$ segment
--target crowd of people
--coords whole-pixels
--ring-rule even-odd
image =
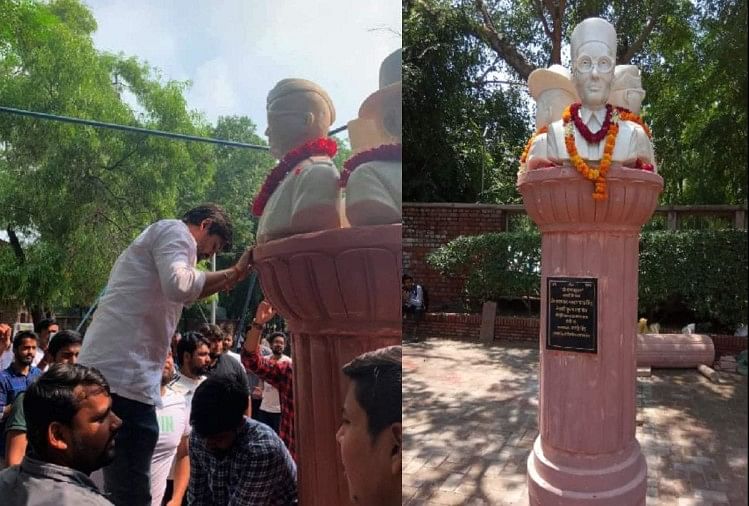
[[[232,350],[233,333],[209,323],[192,332],[176,333],[183,306],[224,289],[229,289],[248,275],[252,267],[252,251],[248,249],[232,267],[214,273],[196,270],[196,262],[232,245],[232,226],[221,207],[205,204],[186,213],[181,220],[162,220],[146,228],[117,259],[92,321],[84,336],[49,319],[38,322],[34,329],[14,333],[8,324],[0,324],[0,425],[3,462],[0,474],[0,503],[10,505],[231,505],[297,505],[297,494],[292,347],[284,333],[264,330],[276,311],[263,300],[246,330],[239,354]],[[353,503],[385,505],[400,503],[401,401],[401,347],[390,347],[362,354],[341,370],[350,380],[340,430],[330,436],[338,441]]]

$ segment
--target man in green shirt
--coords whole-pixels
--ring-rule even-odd
[[[26,434],[27,430],[23,404],[24,392],[18,396],[15,402],[5,425],[5,429],[6,447],[5,459],[7,466],[20,464],[26,452],[27,442]],[[48,352],[54,363],[76,364],[82,341],[80,334],[73,330],[64,330],[54,335],[48,345]]]

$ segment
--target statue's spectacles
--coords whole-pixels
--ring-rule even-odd
[[[578,58],[575,64],[575,69],[582,73],[587,73],[592,72],[593,68],[595,67],[599,73],[607,73],[613,70],[614,66],[614,63],[612,59],[608,57],[601,57],[595,63],[590,56],[583,55]]]

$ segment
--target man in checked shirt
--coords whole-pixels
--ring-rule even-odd
[[[249,401],[245,388],[234,376],[217,375],[206,379],[196,390],[193,397],[190,421],[193,429],[189,440],[190,478],[187,495],[187,504],[191,506],[235,506],[242,505],[265,506],[297,505],[296,466],[284,444],[272,429],[263,424],[245,416]]]
[[[275,311],[267,301],[261,301],[257,308],[255,316],[247,333],[241,352],[242,363],[248,371],[253,373],[278,390],[280,403],[281,415],[279,433],[280,438],[284,442],[296,462],[294,431],[293,367],[291,362],[272,361],[269,357],[262,356],[259,344],[263,327],[274,315]]]

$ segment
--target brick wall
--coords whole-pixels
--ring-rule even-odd
[[[464,280],[460,278],[445,278],[428,266],[425,259],[428,253],[461,235],[475,235],[490,232],[499,232],[505,229],[505,211],[499,206],[482,204],[434,203],[403,203],[403,269],[428,291],[430,311],[438,311],[446,309],[457,309],[460,305],[460,298]]]
[[[419,323],[417,329],[414,322],[409,320],[403,323],[404,336],[411,335],[414,331],[419,338],[438,338],[468,340],[478,341],[480,336],[481,314],[459,313],[427,313]],[[539,334],[539,320],[535,318],[505,317],[499,317],[495,318],[495,341],[517,341],[538,342]]]

